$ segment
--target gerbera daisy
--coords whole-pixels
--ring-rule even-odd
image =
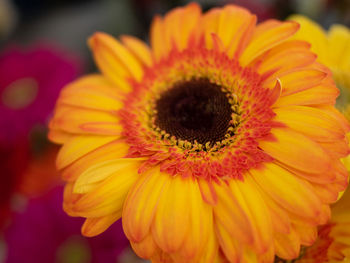
[[[298,259],[291,261],[287,261],[279,259],[275,259],[277,263],[289,262],[302,263],[327,263],[350,262],[350,192],[348,189],[341,199],[341,200],[332,206],[332,218],[327,224],[319,227],[317,241],[310,247],[304,247],[301,254]]]
[[[57,166],[66,182],[63,209],[72,216],[86,217],[81,233],[87,236],[99,235],[121,216],[124,230],[138,256],[158,262],[273,262],[275,252],[280,258],[289,259],[299,256],[300,245],[311,245],[317,237],[317,225],[326,223],[330,216],[329,204],[337,200],[339,194],[347,185],[347,171],[339,159],[350,153],[345,135],[350,126],[345,119],[333,106],[339,93],[332,80],[330,70],[316,61],[316,56],[309,50],[310,45],[303,41],[290,40],[300,26],[296,23],[272,20],[256,25],[256,17],[245,9],[231,5],[202,14],[199,6],[194,3],[154,19],[150,33],[151,47],[133,37],[123,35],[119,41],[104,33],[97,33],[88,40],[96,62],[102,73],[84,77],[67,86],[60,95],[50,127],[50,140],[64,145],[57,156]]]

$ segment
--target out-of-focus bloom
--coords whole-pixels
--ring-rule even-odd
[[[38,129],[38,125],[45,125],[51,113],[60,90],[65,84],[77,76],[79,69],[78,61],[56,50],[37,46],[29,50],[23,50],[19,48],[7,48],[0,56],[0,167],[1,171],[0,176],[0,227],[8,218],[12,198],[17,192],[30,196],[34,196],[46,191],[46,187],[55,180],[51,168],[49,177],[37,178],[40,174],[35,171],[35,163],[39,166],[44,155],[37,152],[32,152],[33,144],[37,148],[37,142],[30,141],[34,130]],[[45,156],[52,159],[53,154]],[[45,173],[40,166],[41,174]]]
[[[348,142],[344,134],[349,131],[349,125],[345,119],[333,106],[339,93],[333,82],[329,69],[315,61],[316,57],[309,49],[310,45],[303,41],[290,40],[300,26],[296,23],[272,20],[256,25],[256,17],[245,9],[233,5],[211,10],[203,15],[198,4],[190,4],[186,7],[173,10],[164,17],[156,17],[151,28],[151,48],[136,38],[124,36],[119,41],[103,33],[96,33],[89,41],[95,59],[102,73],[84,77],[69,85],[61,92],[50,128],[49,138],[63,145],[57,157],[57,165],[67,183],[64,196],[64,209],[68,214],[87,218],[82,228],[83,235],[93,236],[101,233],[122,216],[124,230],[137,254],[156,262],[273,262],[275,252],[280,258],[290,259],[298,257],[300,245],[311,245],[317,237],[317,225],[326,223],[330,216],[329,204],[337,200],[339,192],[346,188],[348,174],[340,159],[349,153]]]
[[[76,61],[65,54],[56,50],[45,47],[38,46],[28,50],[24,50],[20,48],[7,48],[0,56],[0,144],[2,145],[16,142],[19,138],[27,137],[30,130],[35,125],[45,125],[48,118],[51,113],[60,90],[67,83],[77,76],[79,69]]]
[[[292,262],[299,263],[331,263],[350,262],[350,192],[348,189],[340,200],[332,206],[332,219],[325,225],[319,227],[317,241],[310,247],[304,247],[299,258]],[[276,260],[277,263],[288,262],[284,260]]]
[[[318,57],[318,61],[330,68],[333,74],[335,82],[341,91],[341,95],[338,100],[339,107],[344,108],[350,101],[350,31],[347,27],[338,24],[332,25],[328,32],[325,32],[323,28],[316,23],[306,17],[299,15],[295,15],[289,18],[301,24],[301,28],[294,37],[297,39],[305,40],[311,43],[311,50],[316,53]]]
[[[76,218],[72,218],[66,215],[62,209],[62,187],[58,187],[47,194],[37,199],[30,200],[26,210],[15,215],[12,223],[4,233],[4,240],[6,243],[6,250],[5,263],[9,263],[26,262],[30,263],[65,262],[79,262],[83,263],[96,262],[116,262],[120,254],[128,245],[128,241],[123,233],[120,221],[114,225],[99,237],[89,238],[80,237],[80,227],[83,220]]]

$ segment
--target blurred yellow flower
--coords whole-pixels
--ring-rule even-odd
[[[300,245],[311,245],[317,237],[317,225],[326,223],[330,217],[329,203],[337,201],[338,193],[346,188],[348,173],[339,159],[349,154],[348,142],[344,134],[350,130],[347,121],[333,106],[339,93],[334,84],[329,70],[317,61],[308,43],[290,39],[300,27],[297,23],[271,20],[256,25],[256,17],[245,9],[231,5],[202,14],[200,7],[193,3],[181,8],[177,8],[162,17],[156,16],[151,27],[151,48],[135,37],[123,36],[120,41],[104,33],[97,33],[88,40],[96,62],[102,73],[84,77],[66,87],[58,100],[49,135],[53,141],[63,145],[58,155],[57,165],[67,183],[64,198],[64,209],[68,214],[87,218],[81,231],[87,236],[98,235],[122,216],[124,230],[135,252],[141,257],[164,263],[202,262],[263,263],[273,262],[275,253],[281,258],[290,259],[298,257]]]
[[[311,49],[318,57],[318,61],[330,68],[337,86],[341,90],[341,95],[337,101],[337,106],[343,110],[350,101],[350,30],[345,26],[337,24],[331,26],[328,32],[327,32],[319,25],[305,16],[299,15],[293,15],[289,19],[299,23],[301,26],[300,30],[294,35],[294,38],[307,41],[311,44]]]

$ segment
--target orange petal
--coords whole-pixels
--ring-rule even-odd
[[[304,225],[297,224],[293,224],[293,228],[299,236],[300,238],[300,244],[306,246],[310,246],[314,243],[317,238],[317,227]]]
[[[201,14],[201,8],[197,3],[193,2],[182,8],[176,8],[171,11],[164,17],[165,39],[165,43],[172,49],[174,44],[179,51],[183,50],[188,46],[190,39],[194,40],[198,38],[198,31],[199,21]]]
[[[298,257],[300,250],[300,240],[298,235],[292,227],[292,230],[288,235],[284,234],[275,233],[274,239],[275,247],[275,251],[277,256],[284,259],[293,259]]]
[[[328,171],[331,167],[331,161],[330,157],[318,144],[307,137],[299,133],[293,131],[288,128],[277,128],[270,130],[276,139],[276,141],[267,140],[259,142],[259,146],[268,154],[277,160],[287,165],[296,169],[310,173],[320,173]]]
[[[115,114],[111,114],[106,112],[89,109],[78,107],[63,105],[61,105],[56,108],[54,117],[51,121],[49,125],[50,129],[60,129],[64,131],[69,133],[80,134],[89,134],[112,135],[119,135],[122,129],[121,125],[118,122],[118,118]]]
[[[253,178],[268,195],[284,208],[291,212],[302,216],[310,220],[316,218],[321,214],[322,204],[309,185],[286,170],[273,163],[266,163],[263,168],[256,169],[252,169],[249,171],[253,177]]]
[[[94,57],[96,62],[103,74],[123,90],[128,91],[129,87],[126,82],[126,78],[133,78],[139,81],[143,75],[143,71],[142,67],[138,61],[119,41],[115,39],[111,36],[105,33],[97,32],[89,39],[89,45],[93,52]]]
[[[213,184],[212,182],[208,182],[208,181],[204,179],[198,178],[197,180],[199,185],[203,200],[209,204],[211,205],[215,205],[217,202],[217,196],[214,189]]]
[[[277,45],[293,35],[299,28],[298,24],[294,22],[280,22],[276,20],[268,20],[256,26],[256,28],[250,41],[239,60],[243,66],[247,65],[257,57],[267,50]]]
[[[255,27],[256,17],[253,15],[246,9],[233,5],[228,5],[221,9],[214,9],[210,11],[203,16],[202,23],[201,27],[206,41],[206,45],[209,49],[213,47],[213,43],[211,37],[212,33],[216,34],[222,42],[225,49],[229,57],[239,56],[242,51],[249,40]]]
[[[268,72],[274,72],[273,77],[279,76],[283,72],[285,72],[294,68],[304,67],[311,64],[315,61],[317,56],[310,52],[310,44],[304,41],[294,40],[290,40],[276,46],[269,50],[268,50],[258,57],[247,66],[255,68],[261,74]],[[288,63],[285,62],[288,61]]]
[[[139,242],[135,242],[131,241],[130,243],[133,249],[138,256],[144,259],[149,259],[155,254],[156,250],[160,250],[159,249],[155,243],[151,234],[148,234],[143,240]]]
[[[164,57],[169,53],[172,48],[177,48],[178,50],[182,50],[186,48],[192,38],[194,41],[197,38],[196,33],[198,27],[199,19],[201,14],[201,10],[198,4],[194,3],[191,3],[184,7],[174,9],[165,16],[163,20],[159,15],[154,18],[151,26],[151,32],[150,37],[152,50],[156,60],[159,60]]]
[[[59,129],[50,129],[48,133],[48,137],[50,141],[51,141],[58,144],[63,144],[67,141],[72,137],[72,134],[70,134]]]
[[[108,227],[118,220],[121,216],[121,211],[117,213],[97,218],[87,218],[84,223],[82,227],[82,235],[89,237],[97,236],[98,235],[105,231]]]
[[[274,105],[274,107],[281,107],[291,105],[316,105],[325,104],[334,105],[339,94],[339,90],[334,86],[320,85],[315,87],[295,93],[286,96],[280,97]]]
[[[140,161],[129,162],[129,165],[122,168],[105,180],[94,189],[87,193],[83,195],[79,200],[75,202],[74,207],[74,211],[78,214],[83,217],[101,217],[109,214],[118,213],[122,211],[123,205],[126,197],[132,185],[136,182],[140,175],[137,172],[140,165]]]
[[[163,20],[160,16],[155,16],[153,19],[150,31],[150,40],[152,51],[153,56],[154,54],[154,59],[158,61],[159,60],[163,57],[169,52],[170,48],[164,44],[165,40],[164,39],[164,34],[165,30]]]
[[[116,111],[122,107],[121,97],[115,87],[106,79],[103,76],[95,74],[96,75],[88,75],[77,80],[68,85],[63,89],[57,102],[59,104],[63,104],[90,109],[108,111]]]
[[[319,70],[313,69],[294,69],[293,71],[289,71],[281,75],[275,76],[274,75],[267,79],[263,85],[267,87],[274,87],[275,82],[277,76],[281,82],[283,87],[281,97],[286,96],[295,93],[303,91],[321,84],[328,75],[328,73]]]

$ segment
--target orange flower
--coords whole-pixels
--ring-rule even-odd
[[[349,153],[348,142],[344,135],[350,130],[346,119],[333,107],[339,93],[332,80],[329,70],[315,60],[316,56],[309,51],[310,45],[304,41],[290,40],[299,27],[297,23],[272,20],[256,25],[256,17],[243,8],[231,5],[202,14],[198,4],[190,4],[186,7],[173,10],[163,18],[155,17],[151,30],[151,48],[136,38],[124,36],[119,41],[103,33],[96,33],[89,41],[96,62],[102,73],[81,78],[64,89],[57,103],[55,114],[50,124],[50,139],[63,145],[57,157],[57,165],[67,183],[64,198],[64,208],[68,214],[87,218],[81,230],[85,236],[94,236],[102,232],[122,216],[124,230],[135,252],[141,257],[157,262],[273,262],[275,253],[281,258],[290,259],[298,257],[300,245],[311,245],[317,237],[317,225],[326,223],[330,216],[329,204],[337,200],[339,192],[346,188],[348,174],[340,159]]]

